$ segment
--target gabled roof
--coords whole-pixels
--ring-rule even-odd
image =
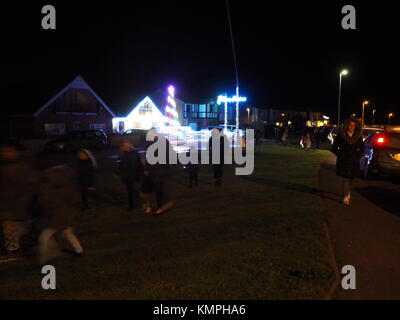
[[[58,98],[63,94],[69,89],[73,88],[86,89],[90,91],[93,95],[101,104],[111,115],[111,116],[115,117],[115,115],[111,110],[105,103],[95,92],[83,78],[82,76],[78,75],[75,79],[70,82],[66,87],[59,92],[34,113],[35,118]]]

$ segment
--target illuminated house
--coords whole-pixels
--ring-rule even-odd
[[[143,129],[147,130],[153,128],[160,128],[165,126],[166,121],[165,114],[165,110],[167,102],[167,93],[163,90],[160,89],[149,96],[143,98],[131,107],[126,116],[113,117],[113,132],[118,133],[122,133],[130,129]],[[180,100],[175,98],[176,110],[180,124],[182,123],[183,105],[184,103]]]

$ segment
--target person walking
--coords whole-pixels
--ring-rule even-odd
[[[143,200],[143,209],[145,213],[151,213],[152,209],[151,202],[151,198],[152,194],[154,191],[154,183],[153,178],[150,174],[150,165],[145,158],[144,169],[144,175],[142,181],[141,188],[140,192]]]
[[[133,148],[132,144],[129,141],[125,140],[120,144],[121,155],[119,159],[118,166],[118,172],[123,184],[125,184],[128,197],[128,202],[129,204],[128,211],[131,211],[135,209],[139,202],[139,195],[138,186],[141,178],[143,174],[143,166],[141,161],[140,156],[137,150]]]
[[[51,259],[50,246],[51,241],[61,238],[65,240],[71,246],[71,250],[67,249],[79,257],[83,256],[83,249],[72,228],[74,217],[79,209],[79,191],[75,184],[74,173],[72,169],[65,165],[59,165],[46,169],[41,176],[38,196],[39,216],[38,226],[41,231],[38,241],[39,243],[39,263],[43,264]]]
[[[360,159],[364,152],[364,145],[362,137],[362,129],[361,124],[356,118],[349,118],[341,126],[332,146],[332,152],[337,156],[336,167],[336,171],[337,175],[342,177],[343,193],[343,205],[350,205],[351,193],[351,186],[354,178],[358,177],[360,173]]]
[[[194,163],[190,162],[184,166],[188,174],[189,180],[189,187],[190,189],[193,185],[193,183],[196,187],[198,184],[198,178],[200,157],[198,155],[197,163]],[[187,157],[190,157],[191,152],[195,152],[196,151],[192,149],[186,153]]]
[[[224,162],[224,148],[225,136],[221,135],[219,139],[219,149],[213,147],[213,136],[210,137],[209,142],[209,151],[210,163],[212,164],[214,180],[214,187],[218,187],[222,185],[223,172]],[[212,160],[212,154],[215,152],[219,152],[219,163],[213,163]],[[220,132],[221,134],[222,130],[221,128],[217,128],[212,130],[218,130],[219,134]]]
[[[82,206],[82,210],[86,210],[89,209],[88,200],[88,192],[95,190],[94,183],[94,173],[96,166],[97,168],[97,163],[95,158],[91,152],[86,149],[82,148],[77,151],[78,163],[78,171],[77,169],[78,177],[78,182],[81,192]]]
[[[0,262],[8,262],[17,260],[21,239],[30,231],[33,219],[33,206],[35,197],[37,190],[37,176],[30,163],[24,155],[24,150],[18,143],[11,141],[7,141],[2,144],[0,148],[0,223],[3,233],[5,253],[0,256]]]
[[[163,164],[157,163],[149,166],[149,173],[152,178],[156,200],[157,208],[153,215],[157,216],[162,214],[174,206],[174,202],[171,200],[169,191],[167,186],[169,181],[172,174],[172,164],[169,164],[170,154],[175,152],[169,142],[165,137],[160,137],[156,136],[154,141],[158,141],[158,139],[162,139],[166,145],[165,147],[167,163]],[[171,155],[171,159],[175,157],[175,155]],[[158,150],[157,155],[158,157]]]

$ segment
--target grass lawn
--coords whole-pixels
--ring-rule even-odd
[[[212,184],[211,167],[203,166],[200,170],[200,186],[188,189],[186,176],[182,173],[175,176],[168,187],[177,205],[169,213],[156,217],[137,211],[128,213],[125,209],[126,200],[123,186],[108,172],[100,172],[98,178],[98,192],[96,209],[79,214],[75,229],[86,251],[85,258],[77,258],[64,254],[52,261],[57,271],[57,289],[44,291],[41,287],[41,268],[30,258],[11,263],[0,264],[0,298],[15,299],[281,299],[324,298],[334,277],[323,227],[323,205],[316,189],[318,168],[326,155],[326,151],[301,151],[296,146],[263,145],[262,153],[256,155],[254,173],[250,176],[235,176],[233,167],[226,167],[224,174],[224,186],[216,189]]]

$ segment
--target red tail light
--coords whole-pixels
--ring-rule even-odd
[[[376,143],[379,145],[383,145],[386,141],[385,137],[381,136],[376,139]]]

